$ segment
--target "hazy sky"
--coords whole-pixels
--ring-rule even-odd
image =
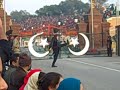
[[[62,1],[66,1],[64,0],[5,0],[5,8],[8,14],[10,14],[11,11],[18,10],[18,11],[21,10],[26,10],[32,14],[38,9],[46,5],[58,4],[57,5]],[[109,0],[109,2],[116,2],[116,0]],[[87,2],[89,1],[87,0],[81,0],[86,3]]]

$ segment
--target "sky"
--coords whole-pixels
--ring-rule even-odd
[[[8,14],[10,14],[11,11],[18,10],[16,11],[23,10],[27,10],[29,13],[34,14],[35,11],[41,8],[46,5],[52,5],[57,4],[57,5],[62,1],[66,1],[64,0],[2,0],[5,1],[5,9]],[[118,0],[108,0],[110,4],[111,3],[115,2]],[[81,0],[85,3],[89,1],[87,0]]]

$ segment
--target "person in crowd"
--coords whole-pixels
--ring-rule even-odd
[[[38,90],[56,90],[59,86],[59,84],[63,79],[62,75],[58,73],[54,72],[50,72],[46,74],[42,77],[42,78],[38,80],[37,85],[38,83]]]
[[[107,53],[108,57],[112,57],[112,43],[111,36],[108,36],[107,41]]]
[[[9,40],[11,48],[13,47],[14,36],[12,35],[10,35],[9,38]]]
[[[8,89],[10,85],[10,79],[12,72],[14,72],[17,68],[19,65],[19,54],[14,54],[16,55],[13,55],[12,59],[10,61],[10,67],[9,65],[8,70],[6,70],[4,77],[4,78],[8,85]]]
[[[21,53],[19,56],[19,67],[11,74],[10,81],[10,85],[9,90],[19,90],[19,88],[23,85],[25,76],[26,76],[31,67],[31,57],[29,56],[25,53]]]
[[[33,74],[36,73],[40,73],[41,71],[41,69],[33,69],[29,71],[26,76],[25,76],[23,85],[21,86],[19,90],[25,90],[25,86],[27,85],[28,81],[30,78],[30,76],[31,78]],[[37,78],[37,77],[36,76],[36,78]]]
[[[4,79],[3,80],[2,73],[2,61],[0,56],[0,90],[7,90],[8,86]]]
[[[13,43],[14,38],[12,34],[13,30],[11,28],[10,26],[10,30],[6,31],[6,35],[12,49]]]
[[[52,48],[53,52],[53,54],[54,58],[52,63],[52,67],[57,67],[55,64],[57,60],[59,53],[59,52],[61,48],[62,47],[68,44],[65,42],[64,44],[60,44],[62,43],[58,40],[57,34],[55,34],[53,38],[51,40],[50,44],[49,49]]]
[[[46,74],[39,69],[33,69],[32,71],[31,69],[29,73],[28,73],[24,79],[24,83],[20,89],[18,90],[38,90],[37,82],[39,78],[40,79]]]
[[[9,50],[7,53],[6,51],[6,55],[4,50],[3,52],[3,46],[7,48],[7,49],[9,48],[5,45],[8,45],[8,41],[4,31],[3,30],[1,18],[0,19],[0,90],[7,90],[8,86],[4,79],[3,79],[5,68],[5,63],[9,61],[8,56],[9,56],[9,52],[8,54]]]
[[[14,53],[15,53],[19,54],[20,52],[20,41],[19,43],[20,37],[17,35],[16,35],[13,41],[13,49]]]
[[[75,78],[66,78],[62,81],[61,81],[57,90],[84,90],[84,88],[80,80]]]
[[[11,58],[12,54],[12,47],[11,49],[10,44],[8,40],[4,30],[3,30],[1,18],[0,19],[0,56],[2,60],[2,64],[3,68],[2,66],[3,72],[2,70],[2,75],[3,77],[6,70],[6,63],[8,63]]]

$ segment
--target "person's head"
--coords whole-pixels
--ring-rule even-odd
[[[11,59],[10,61],[10,65],[12,65],[16,67],[20,66],[19,65],[19,54],[14,54]]]
[[[54,72],[50,72],[46,74],[40,79],[39,79],[37,83],[38,83],[38,90],[56,90],[58,88],[59,84],[63,79],[61,74]]]
[[[27,71],[30,70],[31,66],[31,57],[29,56],[25,53],[21,53],[19,56],[19,66],[23,68],[23,69]]]
[[[40,72],[38,76],[38,80],[42,80],[40,79],[47,73],[43,72]]]
[[[8,87],[6,83],[2,77],[1,73],[2,75],[2,61],[0,56],[0,90],[7,90]]]
[[[63,81],[61,81],[57,90],[84,90],[83,85],[82,85],[80,80],[75,78],[68,78],[64,79]]]
[[[21,38],[17,35],[15,35],[14,38],[15,39],[19,40]]]
[[[37,81],[42,78],[45,74],[44,72],[37,72],[33,74],[32,75],[29,79],[28,84],[29,85],[27,90],[37,90],[38,88]]]
[[[40,69],[33,69],[31,70],[30,70],[24,79],[24,83],[20,89],[21,90],[37,90],[38,88],[37,83],[38,79],[39,79],[44,75],[46,74],[43,72],[42,73]]]

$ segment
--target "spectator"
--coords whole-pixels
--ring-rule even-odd
[[[17,68],[19,65],[19,55],[14,55],[10,61],[10,65],[8,69],[9,70],[6,70],[4,77],[4,78],[8,85],[8,89],[10,85],[10,79],[12,72],[14,72]]]
[[[38,80],[38,90],[56,90],[58,88],[59,84],[63,79],[62,75],[58,73],[52,72],[48,72],[50,73],[45,74],[42,78]]]
[[[0,18],[0,55],[2,62],[2,64],[3,68],[2,66],[3,71],[2,72],[2,76],[4,76],[4,72],[5,74],[6,68],[5,68],[7,61],[8,63],[12,55],[12,48],[11,48],[8,40],[7,39],[5,32],[4,33],[2,26],[2,22]]]
[[[9,90],[19,90],[19,88],[23,85],[25,76],[27,75],[28,71],[29,69],[30,71],[31,63],[31,58],[25,53],[21,53],[19,57],[19,68],[18,68],[11,74],[10,81],[10,86]]]
[[[24,90],[25,87],[28,82],[28,81],[30,78],[30,76],[31,78],[34,73],[40,73],[41,70],[39,69],[33,69],[31,70],[30,70],[26,76],[25,76],[23,85],[21,86],[19,90]]]
[[[67,78],[62,81],[61,82],[57,90],[84,90],[83,85],[82,85],[80,80],[79,79],[71,78]]]
[[[15,54],[19,54],[20,52],[20,45],[19,38],[20,40],[19,36],[15,36],[15,39],[13,41],[13,50]]]
[[[5,66],[4,67],[5,61],[6,63],[8,59],[5,53],[3,53],[3,49],[1,45],[0,46],[0,90],[7,90],[8,87],[6,83],[3,78]],[[0,20],[0,44],[2,44],[2,45],[6,43],[2,43],[4,42],[2,41],[7,42],[7,38],[4,31],[3,32],[1,17]]]
[[[40,80],[42,76],[43,77],[45,74],[43,71],[42,73],[40,69],[34,69],[30,71],[24,79],[24,85],[22,85],[22,87],[18,90],[38,90],[37,82],[39,78]]]

